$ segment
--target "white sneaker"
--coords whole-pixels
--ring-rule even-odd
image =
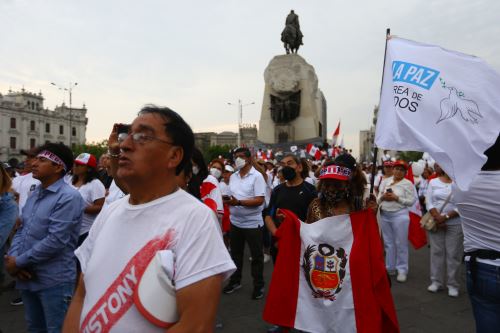
[[[407,281],[407,274],[405,273],[398,272],[398,274],[396,280],[401,283],[403,283]]]
[[[263,261],[264,263],[268,263],[271,259],[271,255],[267,254],[264,254],[264,259]]]
[[[448,296],[453,297],[455,298],[459,296],[459,292],[458,288],[453,287],[449,286],[448,289]]]
[[[436,293],[440,290],[442,289],[441,285],[435,282],[432,282],[431,285],[429,285],[427,289],[429,292]]]

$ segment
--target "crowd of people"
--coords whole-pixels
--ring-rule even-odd
[[[276,264],[286,253],[288,239],[279,233],[290,220],[290,213],[307,225],[326,219],[361,212],[374,215],[379,230],[373,242],[380,243],[381,268],[387,273],[387,285],[394,274],[398,283],[405,283],[409,277],[409,209],[417,203],[435,219],[437,229],[428,232],[430,248],[430,284],[426,289],[435,294],[446,287],[450,297],[459,297],[459,273],[465,248],[467,267],[467,287],[473,307],[478,332],[489,332],[500,324],[500,223],[496,214],[500,206],[500,182],[499,141],[486,153],[489,159],[469,191],[460,191],[438,164],[427,165],[414,181],[410,178],[412,165],[400,160],[385,159],[380,166],[357,162],[347,150],[325,146],[320,156],[307,156],[304,149],[274,154],[245,147],[237,147],[229,154],[206,162],[201,151],[194,146],[194,133],[180,115],[168,108],[145,106],[131,125],[115,124],[108,139],[109,151],[100,157],[84,152],[75,158],[69,148],[62,144],[49,143],[23,152],[26,157],[19,169],[3,163],[0,168],[0,247],[6,251],[0,270],[1,288],[13,288],[5,274],[13,278],[20,297],[11,304],[23,304],[28,332],[125,332],[129,331],[154,332],[169,328],[169,332],[206,332],[214,329],[220,294],[235,294],[242,286],[244,262],[250,261],[253,290],[248,296],[255,300],[265,298],[264,264],[271,260]],[[169,281],[170,289],[164,286],[154,292],[160,296],[174,293],[174,319],[151,305],[151,296],[138,296],[137,288],[152,268]],[[173,260],[156,267],[152,264],[158,253]],[[278,323],[267,332],[287,332],[292,327]]]

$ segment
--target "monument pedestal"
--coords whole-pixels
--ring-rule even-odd
[[[259,126],[258,138],[260,142],[267,144],[304,142],[316,140],[322,140],[326,138],[326,102],[322,93],[318,86],[318,80],[314,68],[300,56],[296,54],[275,56],[267,67],[264,74],[265,82],[265,89]]]

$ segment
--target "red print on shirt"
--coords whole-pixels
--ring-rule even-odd
[[[155,255],[157,251],[168,249],[173,245],[175,233],[174,229],[169,229],[165,234],[151,240],[138,251],[130,260],[122,271],[107,289],[104,294],[95,304],[87,314],[81,326],[80,331],[86,333],[102,333],[109,332],[112,328],[129,309],[133,303],[133,292],[142,276],[148,265]]]

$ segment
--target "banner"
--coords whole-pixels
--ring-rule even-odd
[[[482,60],[476,57],[444,49],[438,46],[428,45],[399,38],[393,37],[388,40],[382,91],[375,136],[375,143],[379,148],[409,151],[426,151],[456,183],[459,188],[465,190],[487,159],[483,152],[494,143],[500,132],[500,75]]]

